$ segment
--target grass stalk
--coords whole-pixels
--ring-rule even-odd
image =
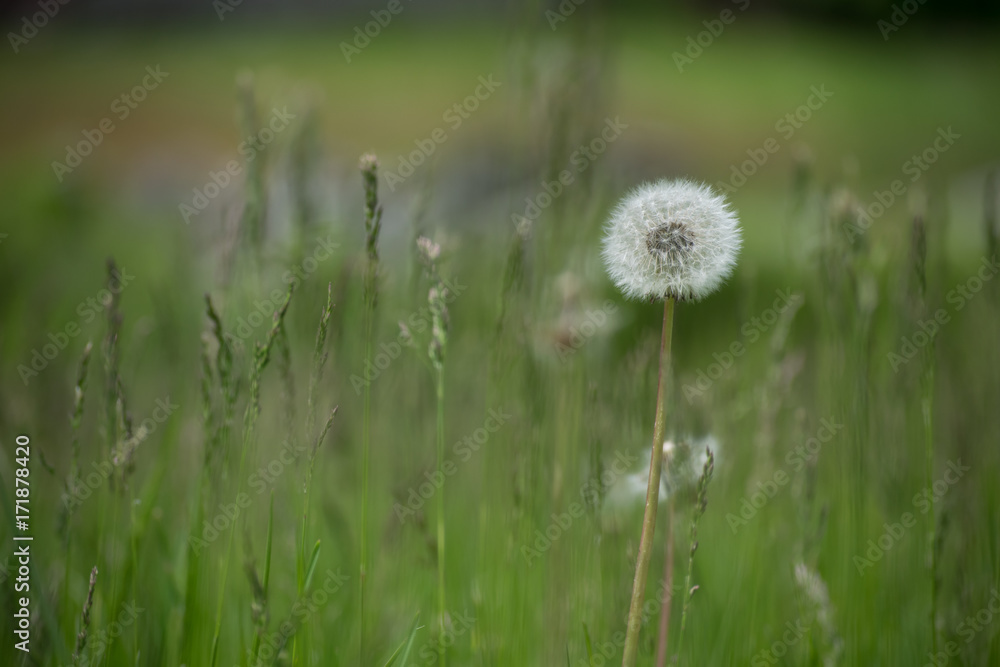
[[[447,289],[438,271],[438,261],[441,251],[440,246],[422,236],[417,239],[418,256],[432,279],[432,286],[428,293],[428,303],[432,321],[430,342],[428,346],[428,357],[434,372],[436,392],[436,455],[437,469],[440,475],[444,467],[444,446],[445,434],[444,411],[445,363],[448,340],[449,318],[447,304]],[[446,538],[444,488],[440,487],[436,494],[437,535],[436,550],[438,577],[439,645],[438,649],[439,663],[442,667],[446,664],[446,652],[447,646],[443,643],[447,627],[445,572]]]
[[[237,382],[233,369],[233,352],[232,345],[224,331],[220,317],[214,307],[210,295],[205,294],[206,312],[212,326],[212,333],[217,343],[216,365],[222,402],[221,418],[208,442],[206,457],[213,457],[221,451],[222,455],[222,469],[224,473],[228,471],[229,451],[229,436],[237,398]],[[206,416],[206,424],[210,420]]]
[[[438,581],[438,603],[440,619],[440,629],[439,642],[443,642],[445,636],[446,626],[445,566],[445,519],[444,486],[437,490],[437,559]],[[445,444],[444,431],[444,370],[442,366],[437,368],[436,376],[437,420],[437,468],[439,472],[443,469]],[[439,647],[439,664],[443,667],[446,663],[446,646],[442,643]]]
[[[682,592],[683,598],[683,603],[681,619],[681,625],[678,643],[677,656],[681,654],[690,605],[697,586],[691,587],[694,557],[698,547],[697,532],[699,520],[703,516],[707,506],[707,488],[714,472],[714,453],[708,448],[707,457],[698,483],[696,504],[692,514],[689,538],[690,548],[684,588]]]
[[[364,331],[366,368],[372,363],[372,357],[375,313],[377,302],[378,250],[377,246],[381,223],[382,209],[377,197],[377,159],[372,153],[361,156],[360,164],[365,192],[364,217],[367,261],[364,280]],[[366,382],[364,388],[362,442],[362,463],[361,478],[362,482],[359,577],[359,609],[360,637],[359,652],[360,664],[364,664],[365,591],[366,587],[368,554],[368,527],[371,421],[371,399],[370,382]]]
[[[312,482],[317,452],[333,425],[339,406],[335,406],[331,411],[322,430],[318,435],[310,452],[308,469],[304,489],[304,500],[297,563],[297,583],[298,599],[303,599],[307,592],[308,581],[312,567],[306,559],[306,537],[308,530],[309,511],[311,496]],[[296,664],[298,641],[298,633],[293,640],[293,654],[292,665]]]
[[[666,664],[673,593],[674,551],[674,538],[675,494],[671,492],[668,497],[668,513],[667,536],[665,544],[665,553],[663,579],[664,583],[661,604],[660,622],[658,632],[656,666],[662,667]],[[662,471],[661,475],[669,475],[669,463],[668,470]]]
[[[202,471],[194,507],[187,552],[187,567],[184,610],[182,622],[181,654],[187,663],[193,660],[192,638],[196,625],[194,609],[197,605],[201,564],[200,549],[195,547],[195,540],[199,538],[208,500],[215,497],[211,490],[213,472],[222,461],[228,461],[228,447],[223,444],[228,442],[228,422],[231,417],[236,396],[235,383],[231,381],[232,361],[232,351],[223,330],[221,319],[215,309],[210,296],[207,292],[204,296],[207,317],[211,324],[212,332],[202,337],[202,375],[200,387],[204,444]],[[223,407],[221,416],[217,418],[212,395],[217,374]],[[213,370],[210,342],[213,337],[218,346]]]
[[[256,598],[256,606],[253,610],[256,629],[252,640],[250,666],[255,667],[259,666],[259,652],[263,635],[266,630],[268,617],[267,607],[269,580],[272,550],[274,517],[274,490],[272,489],[270,494],[268,522],[263,573],[263,580],[258,591],[256,586],[255,571],[250,567],[252,587]]]
[[[270,352],[283,322],[293,291],[291,285],[279,310],[275,312],[273,324],[264,343],[257,343],[251,365],[250,384],[250,394],[244,417],[243,441],[237,480],[237,499],[242,490],[247,454],[253,440],[257,421],[260,411],[260,378],[270,359]],[[210,667],[215,667],[217,660],[221,630],[223,607],[230,560],[234,538],[237,531],[235,523],[230,527],[226,552],[222,565],[212,645]]]
[[[328,358],[328,353],[326,349],[326,341],[329,330],[329,324],[333,307],[333,300],[332,283],[328,283],[327,300],[321,312],[321,316],[314,347],[313,361],[307,398],[306,437],[311,439],[315,422],[316,402],[316,390],[322,378],[323,369]]]
[[[247,161],[248,168],[245,205],[241,227],[246,235],[254,254],[255,259],[259,259],[264,233],[264,216],[266,211],[265,190],[263,181],[264,159],[264,151],[260,151],[256,159]],[[255,136],[261,130],[254,87],[254,76],[247,71],[239,76],[237,83],[241,129],[245,136]]]
[[[307,411],[305,437],[311,439],[315,418],[315,391],[322,377],[322,371],[328,356],[325,348],[333,306],[332,299],[332,284],[328,284],[327,299],[322,311],[315,341],[312,367],[307,398]],[[304,488],[304,495],[301,526],[297,557],[297,589],[300,600],[304,594],[307,563],[306,541],[313,476],[317,451],[331,428],[338,408],[334,407],[329,416],[323,429],[316,439],[309,456],[308,467]],[[292,664],[296,664],[298,653],[299,638],[297,633],[292,646],[293,657]]]
[[[66,498],[60,520],[65,549],[65,558],[63,588],[63,602],[64,608],[69,602],[69,581],[71,570],[72,554],[71,523],[73,511],[77,504],[76,494],[80,485],[80,427],[82,422],[84,403],[92,344],[89,340],[85,347],[80,361],[74,393],[74,408],[71,420],[71,466],[65,489]]]
[[[649,566],[653,547],[662,463],[662,455],[665,426],[665,404],[668,397],[671,366],[671,348],[673,317],[675,301],[671,296],[665,300],[659,361],[659,372],[653,442],[643,522],[623,653],[623,667],[631,667],[635,665],[642,619],[642,609]]]
[[[1000,189],[1000,171],[995,170],[986,175],[986,179],[983,209],[984,213],[983,217],[987,251],[987,257],[992,257],[1000,248],[1000,227],[998,227],[998,196]]]
[[[935,353],[935,340],[933,336],[923,350],[921,374],[921,411],[925,450],[925,480],[930,507],[928,533],[930,590],[931,597],[929,614],[932,648],[932,654],[937,655],[937,644],[938,552],[936,541],[937,523],[936,500],[933,486],[934,454],[933,419]],[[923,199],[917,198],[914,203],[911,237],[912,286],[910,297],[912,301],[911,308],[915,316],[927,316],[929,309],[927,305],[927,282],[926,278],[927,252],[926,212]]]
[[[72,659],[74,666],[78,664],[87,643],[90,621],[90,612],[92,607],[98,569],[94,566],[91,572],[87,598],[84,604],[81,616],[80,632],[78,633],[74,653]]]
[[[929,613],[931,629],[932,654],[937,656],[937,629],[936,618],[938,591],[937,576],[938,567],[937,560],[938,550],[936,544],[936,505],[933,487],[934,451],[933,428],[933,380],[934,374],[933,361],[929,361],[926,368],[922,402],[922,412],[925,441],[926,477],[927,496],[930,504],[929,517],[929,536],[928,541],[930,552],[930,575],[931,601]]]
[[[363,663],[364,649],[365,593],[365,588],[367,574],[368,546],[367,530],[368,516],[370,449],[370,417],[371,411],[370,386],[366,384],[364,391],[362,442],[362,501],[360,535],[360,564],[359,568],[360,610],[359,616],[360,626],[360,656]],[[365,354],[366,364],[371,361],[372,355],[371,333],[372,329],[371,323],[372,315],[366,311],[365,338]]]

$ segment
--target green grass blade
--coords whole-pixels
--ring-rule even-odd
[[[399,646],[386,663],[384,667],[393,667],[397,662],[400,667],[406,667],[415,639],[418,630],[419,612],[417,612],[411,624],[407,639]]]
[[[265,559],[263,577],[263,590],[266,597],[268,592],[269,576],[271,560],[273,537],[274,501],[274,490],[272,488],[270,496],[269,518],[268,522],[266,544]]]
[[[318,562],[320,550],[321,541],[317,540],[314,546],[307,571],[303,591],[308,591]]]
[[[588,628],[585,622],[582,623],[587,653],[588,665],[593,667],[594,663],[593,660],[593,656],[592,643]]]

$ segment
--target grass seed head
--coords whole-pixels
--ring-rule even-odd
[[[429,309],[432,315],[432,330],[428,353],[432,363],[439,370],[443,367],[448,336],[449,322],[449,317],[447,305],[447,288],[440,283],[431,287],[428,294]]]

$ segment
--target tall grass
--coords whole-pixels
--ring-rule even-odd
[[[676,518],[697,520],[684,532],[649,514],[643,535],[676,533],[676,553],[688,555],[679,616],[658,611],[627,622],[623,609],[656,607],[647,572],[672,572],[665,550],[636,534],[650,495],[631,491],[629,476],[645,471],[651,405],[658,405],[654,444],[664,442],[665,379],[653,370],[666,342],[657,336],[661,313],[647,304],[624,304],[576,345],[579,323],[614,294],[596,266],[597,227],[618,187],[612,167],[593,166],[591,189],[567,190],[560,206],[513,230],[507,212],[482,214],[504,230],[480,235],[455,227],[447,273],[467,288],[443,310],[415,296],[391,250],[380,256],[381,209],[374,161],[363,169],[365,229],[350,224],[350,206],[310,223],[365,245],[362,267],[353,253],[334,253],[287,293],[281,276],[289,261],[278,230],[262,215],[263,252],[253,277],[222,290],[195,269],[186,246],[161,245],[171,260],[142,274],[150,286],[107,303],[102,317],[29,388],[0,394],[0,412],[49,454],[60,474],[32,473],[34,631],[33,664],[170,665],[492,665],[611,664],[631,650],[638,665],[655,664],[657,630],[665,620],[678,665],[758,664],[777,649],[789,665],[919,665],[954,642],[960,653],[953,664],[995,664],[1000,658],[996,621],[968,637],[963,621],[986,607],[1000,577],[996,434],[1000,429],[995,277],[957,308],[947,295],[979,270],[979,251],[996,252],[996,208],[984,210],[986,235],[973,257],[947,255],[936,241],[945,226],[933,207],[942,195],[932,189],[922,232],[899,210],[851,244],[843,229],[858,216],[857,199],[822,183],[797,181],[792,219],[810,241],[780,260],[751,252],[728,287],[694,310],[681,304],[670,337],[677,386],[694,385],[736,341],[746,350],[695,396],[674,399],[677,436],[711,435],[718,441],[709,504],[704,504],[706,485],[678,492]],[[428,383],[425,350],[382,362],[378,356],[412,317],[413,333],[447,331],[447,350]],[[895,368],[888,359],[940,308],[951,317],[931,342]],[[168,395],[180,408],[139,440],[147,407]],[[88,359],[85,337],[102,337],[103,382],[86,380]],[[55,501],[71,484],[90,493],[63,518]],[[886,550],[877,541],[906,512],[918,519]],[[247,315],[276,288],[283,294],[245,337]],[[430,501],[420,486],[449,462],[456,466]],[[771,320],[776,290],[804,295]],[[351,380],[371,365],[380,371],[358,395]],[[972,468],[944,488],[939,480],[957,461]],[[97,289],[104,283],[98,262],[77,281]],[[126,244],[114,253],[130,269],[142,252]],[[11,614],[0,640],[4,657],[14,654]],[[821,420],[833,418],[843,429],[820,443]],[[753,212],[744,219],[749,235],[771,223]],[[119,617],[133,601],[142,611],[118,631]],[[0,497],[6,517],[12,490],[4,473]],[[805,632],[794,644],[781,639],[798,622]],[[756,494],[771,481],[776,491],[761,505]],[[106,478],[89,474],[107,460],[114,472]],[[242,496],[238,518],[220,511]],[[12,608],[14,592],[5,584],[0,602]],[[931,490],[927,513],[913,495]],[[490,413],[508,415],[487,430]],[[812,437],[819,449],[799,456]]]

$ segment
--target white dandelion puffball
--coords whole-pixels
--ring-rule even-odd
[[[710,433],[696,439],[670,440],[664,441],[662,449],[664,459],[660,482],[659,503],[665,502],[671,494],[680,494],[691,491],[696,487],[707,461],[707,448],[712,450],[716,466],[719,465],[721,447],[716,437]],[[614,510],[643,508],[646,499],[649,471],[649,457],[650,449],[646,449],[646,455],[641,457],[642,463],[638,469],[630,472],[613,481],[608,491],[607,500],[609,507]]]
[[[741,244],[741,234],[738,218],[723,195],[717,194],[708,186],[683,179],[670,181],[666,180],[641,185],[628,194],[613,211],[606,227],[602,254],[609,276],[627,297],[658,299],[672,297],[678,300],[699,300],[716,290],[734,269]]]

